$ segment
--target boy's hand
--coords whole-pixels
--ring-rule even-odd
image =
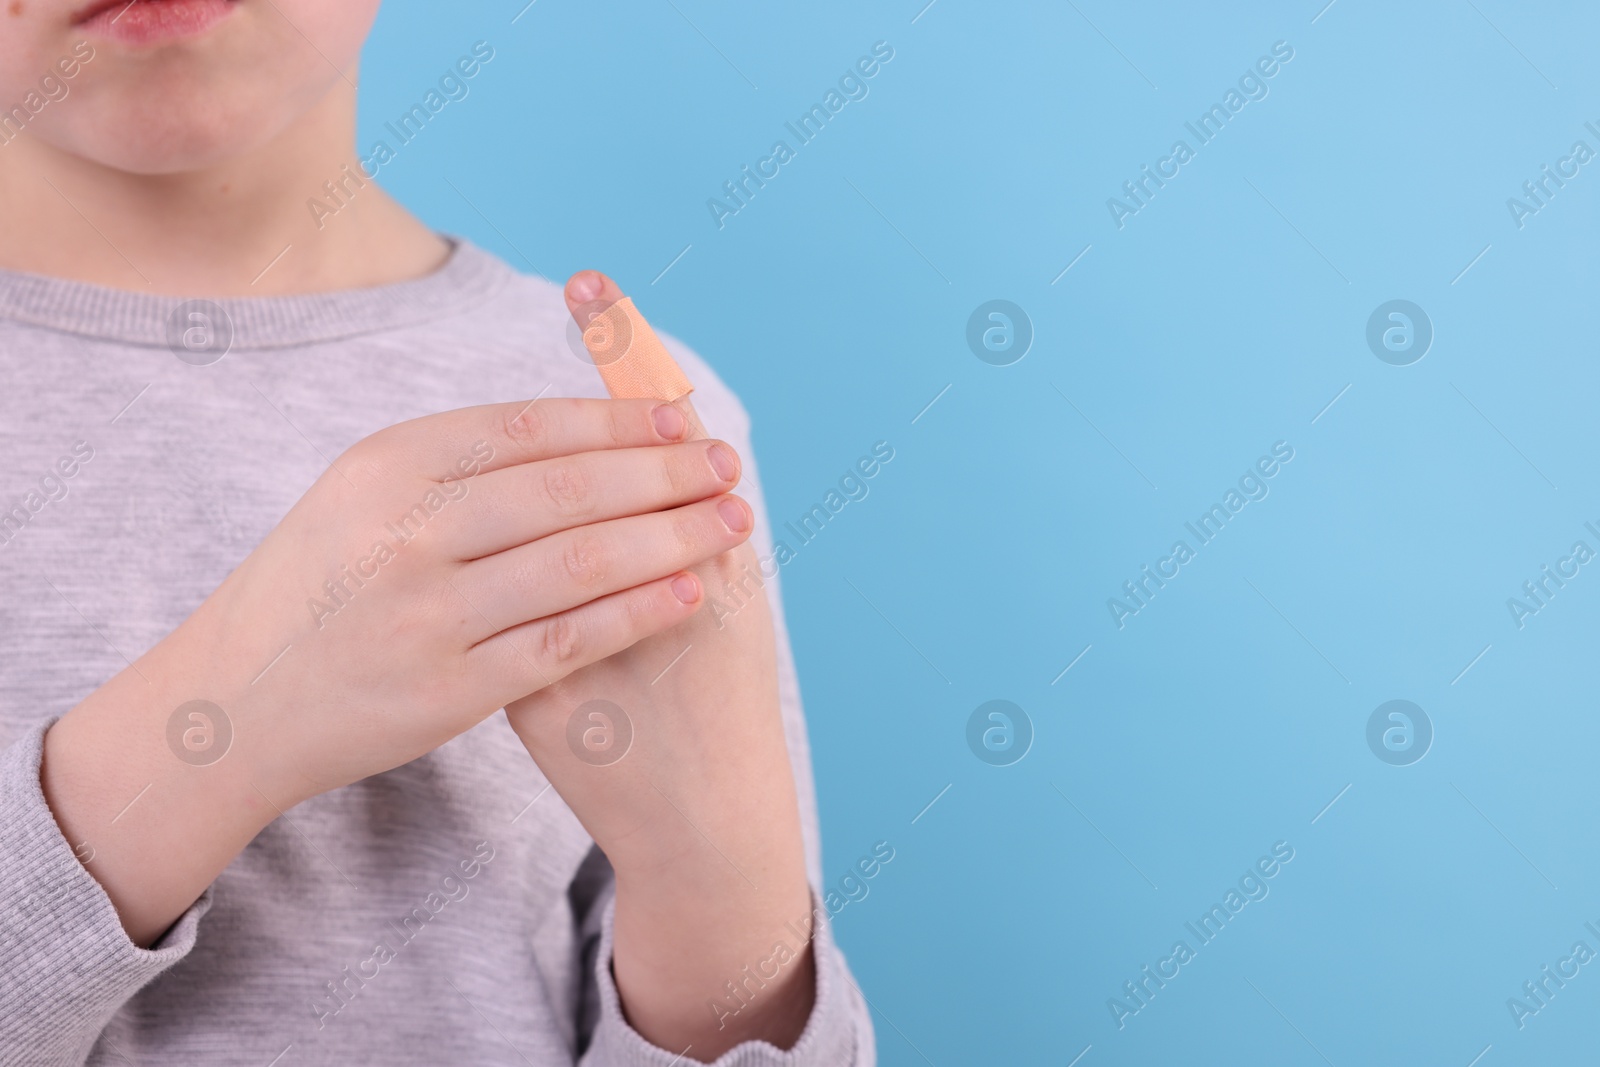
[[[320,478],[265,540],[175,632],[57,723],[47,735],[43,777],[47,798],[69,841],[92,849],[90,869],[110,893],[131,936],[147,942],[160,934],[281,808],[420,757],[518,697],[539,690],[690,616],[703,601],[703,586],[684,569],[744,542],[749,522],[728,525],[725,508],[744,520],[749,506],[723,495],[734,484],[736,467],[713,455],[722,445],[690,440],[682,413],[655,401],[552,399],[459,410],[390,427],[354,445]],[[190,727],[179,708],[196,699],[212,703]],[[139,805],[107,831],[121,809],[148,784]]]
[[[357,444],[328,471],[212,600],[226,630],[273,634],[280,644],[255,640],[261,665],[292,642],[284,661],[267,674],[236,726],[242,738],[255,736],[253,759],[296,796],[309,796],[411,761],[467,729],[530,689],[537,691],[690,616],[700,604],[702,589],[683,569],[744,542],[748,526],[732,527],[723,515],[747,516],[748,505],[722,496],[736,481],[731,448],[687,439],[683,418],[659,402],[555,399],[451,412],[391,427]],[[382,563],[377,545],[390,544],[393,557]]]
[[[797,800],[779,704],[774,630],[755,551],[746,541],[692,568],[711,594],[725,599],[725,582],[739,589],[740,608],[731,615],[702,611],[507,707],[508,719],[546,775],[610,859],[617,876],[614,971],[630,1020],[652,1042],[677,1051],[691,1044],[694,1059],[707,1062],[742,1040],[758,1037],[789,1048],[809,1017],[814,984],[811,955],[793,931],[810,928],[811,906]],[[781,938],[796,952],[735,1017],[719,1019],[708,1002],[738,1008],[725,983],[747,981],[740,969],[768,959]],[[586,271],[569,280],[566,299],[579,323],[623,296],[605,276]],[[586,750],[582,738],[617,744],[632,727],[626,753]],[[674,403],[692,424],[691,438],[706,436],[687,398]],[[741,501],[743,530],[748,533],[753,517]]]

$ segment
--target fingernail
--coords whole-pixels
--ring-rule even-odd
[[[708,456],[710,464],[719,478],[725,481],[731,481],[736,477],[738,468],[736,457],[730,448],[720,442],[713,442],[708,449]]]
[[[675,596],[684,604],[694,603],[698,597],[699,589],[699,584],[696,578],[689,574],[682,574],[672,580],[670,586]]]
[[[725,498],[718,505],[719,514],[730,531],[736,533],[744,533],[749,527],[750,523],[747,511],[741,502],[733,498]]]
[[[662,437],[671,440],[676,440],[682,437],[687,429],[686,419],[679,410],[668,404],[662,404],[653,409],[652,416],[655,427]]]
[[[599,275],[592,271],[582,271],[572,277],[568,284],[568,292],[576,301],[585,302],[596,299],[600,294],[602,287]]]

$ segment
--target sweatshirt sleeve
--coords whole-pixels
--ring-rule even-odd
[[[865,1004],[832,937],[825,910],[813,889],[813,914],[819,916],[809,938],[816,970],[815,1002],[806,1026],[794,1046],[786,1051],[764,1041],[749,1041],[736,1046],[714,1061],[714,1067],[872,1067],[876,1063],[871,1024]],[[691,1059],[692,1049],[667,1050],[651,1044],[626,1021],[611,971],[614,901],[608,888],[606,901],[597,910],[599,943],[592,978],[598,990],[598,1022],[579,1067],[681,1067],[702,1061]],[[730,995],[728,1008],[735,1003]]]
[[[199,920],[211,905],[211,891],[203,895],[151,949],[140,948],[129,939],[108,896],[80,861],[58,827],[44,797],[40,779],[43,736],[50,722],[31,728],[0,755],[0,1064],[81,1065],[115,1012],[144,985],[188,954],[194,944]]]

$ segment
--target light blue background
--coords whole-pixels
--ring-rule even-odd
[[[479,38],[498,55],[381,177],[425,219],[557,280],[584,266],[613,272],[653,319],[709,358],[750,408],[774,522],[799,517],[880,439],[896,457],[782,574],[811,726],[831,880],[882,839],[898,853],[835,925],[871,1004],[884,1064],[1365,1064],[1545,1064],[1591,1052],[1600,1031],[1600,963],[1589,965],[1519,1031],[1505,1003],[1600,921],[1594,773],[1600,563],[1590,565],[1519,631],[1505,602],[1600,520],[1594,411],[1597,160],[1518,230],[1505,203],[1600,120],[1592,5],[1475,0],[1202,5],[910,0],[762,5],[686,0],[545,0],[446,5],[390,0],[364,61],[363,147]],[[1295,459],[1123,630],[1106,603],[1280,439]],[[720,231],[706,206],[879,40],[896,51],[869,87]],[[1296,858],[1120,1032],[1105,1002],[1171,946],[1277,840]],[[1117,229],[1105,201],[1168,147],[1280,39],[1295,57],[1139,214]],[[969,312],[994,297],[1021,304],[1037,331],[1031,352],[1009,368],[981,363],[963,339]],[[1380,763],[1364,740],[1368,714],[1393,697],[1417,701],[1435,725],[1433,749],[1412,767]],[[1363,340],[1368,314],[1394,297],[1419,303],[1437,332],[1426,358],[1405,368],[1378,361]],[[996,769],[966,748],[968,714],[995,697],[1025,708],[1037,736],[1022,762]]]

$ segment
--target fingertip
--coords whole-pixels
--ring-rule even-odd
[[[582,327],[588,327],[588,319],[605,310],[625,296],[616,282],[600,271],[584,270],[576,273],[569,278],[564,290],[565,301],[569,311]]]
[[[680,441],[688,431],[689,427],[688,421],[680,410],[668,403],[661,403],[654,407],[651,414],[653,423],[659,435],[667,441]]]
[[[671,580],[670,587],[675,597],[684,605],[693,605],[699,601],[702,588],[698,578],[690,572],[683,572]]]
[[[731,494],[722,498],[717,504],[717,511],[728,530],[737,535],[747,535],[753,526],[753,515],[748,504],[739,497]]]
[[[740,462],[736,452],[724,442],[713,440],[707,448],[708,460],[714,472],[721,480],[731,483],[737,481],[740,468]]]
[[[566,295],[569,305],[581,304],[597,299],[603,290],[606,279],[599,271],[583,270],[572,275],[566,284]]]

